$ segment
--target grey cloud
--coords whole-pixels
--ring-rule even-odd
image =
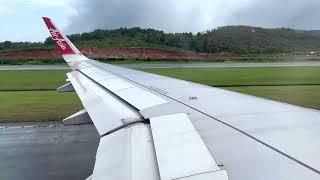
[[[244,8],[239,9],[234,12],[232,18],[228,19],[227,23],[232,24],[237,24],[252,25],[266,27],[287,27],[299,29],[320,29],[320,20],[319,22],[320,13],[319,9],[320,5],[320,0],[267,0],[269,1],[256,0],[255,2]]]
[[[68,33],[90,31],[96,29],[110,29],[122,27],[132,27],[153,28],[163,30],[167,32],[198,32],[214,28],[218,26],[231,25],[249,25],[267,27],[288,27],[302,29],[320,29],[320,24],[318,20],[320,16],[320,11],[317,10],[320,5],[320,0],[227,0],[160,0],[77,0],[71,2],[71,6],[77,10],[77,15],[70,16],[68,20],[69,24],[66,29]]]

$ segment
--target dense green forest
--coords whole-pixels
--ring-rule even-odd
[[[219,52],[248,53],[272,53],[317,51],[320,47],[320,31],[311,31],[295,30],[286,28],[268,29],[258,27],[240,26],[224,26],[208,31],[196,34],[190,33],[166,33],[162,31],[152,29],[130,28],[123,28],[111,30],[96,30],[92,32],[79,34],[73,34],[68,36],[75,44],[81,47],[132,47],[153,48],[177,50],[200,52],[210,53]],[[47,48],[53,48],[53,43],[50,37],[43,42],[36,43],[26,42],[9,42],[11,41],[0,42],[0,50],[24,49]]]

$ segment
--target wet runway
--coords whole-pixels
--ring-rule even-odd
[[[12,125],[4,124],[0,124],[0,180],[56,180],[85,179],[92,173],[94,165],[96,152],[99,140],[99,136],[93,125],[67,126],[63,126],[59,124],[37,124],[27,123],[29,124]]]

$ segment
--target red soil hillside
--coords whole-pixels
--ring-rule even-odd
[[[80,51],[85,55],[91,58],[116,58],[114,59],[123,58],[139,58],[148,59],[146,58],[155,59],[188,59],[215,60],[221,58],[227,58],[233,56],[229,53],[214,53],[210,54],[204,53],[200,53],[184,52],[176,51],[162,50],[142,48],[80,48]],[[22,58],[26,59],[31,58],[29,59],[36,58],[59,58],[60,56],[56,49],[33,49],[31,50],[22,50],[6,51],[0,52],[0,58]]]

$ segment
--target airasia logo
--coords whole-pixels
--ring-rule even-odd
[[[49,29],[49,30],[52,36],[52,38],[56,43],[62,50],[66,50],[67,47],[66,46],[63,42],[65,41],[64,39],[60,39],[59,37],[59,33],[56,29],[50,28]]]

